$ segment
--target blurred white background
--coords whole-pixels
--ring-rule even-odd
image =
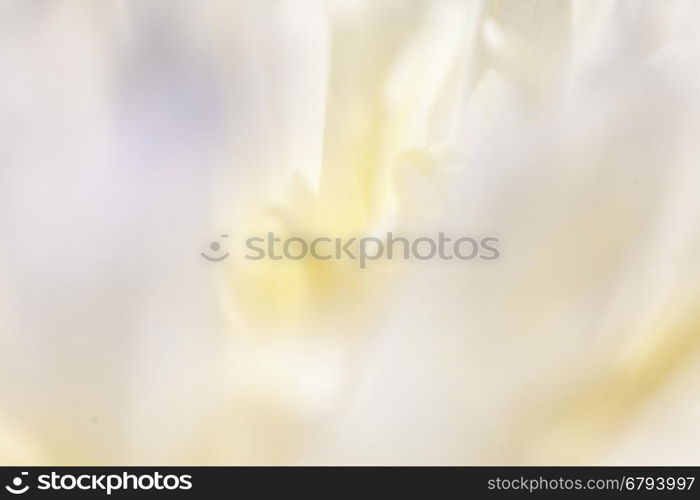
[[[136,1],[0,0],[0,463],[35,464],[697,464],[700,412],[700,225],[699,4],[691,0],[420,0]],[[497,235],[502,259],[492,263],[379,261],[362,271],[353,263],[242,263],[236,256],[217,266],[199,256],[222,233],[240,236],[271,231],[370,236],[379,231]]]

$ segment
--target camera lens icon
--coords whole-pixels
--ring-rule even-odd
[[[207,260],[211,262],[220,262],[224,260],[229,257],[229,253],[227,252],[221,255],[217,255],[211,256],[204,252],[200,254]],[[217,254],[221,249],[221,245],[218,241],[214,241],[210,243],[209,247],[213,253]],[[228,234],[222,234],[220,238],[228,238]]]
[[[29,484],[22,487],[23,481],[23,476],[27,476],[29,472],[21,472],[21,476],[17,476],[11,481],[12,485],[5,486],[6,490],[11,493],[17,495],[25,493],[29,488]]]

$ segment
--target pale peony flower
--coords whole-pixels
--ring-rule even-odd
[[[202,2],[5,2],[0,13],[0,57],[3,143],[0,172],[0,458],[3,463],[569,464],[696,463],[700,308],[700,220],[698,19],[697,1],[284,0],[272,2],[211,0]],[[373,236],[388,231],[417,235],[493,235],[499,238],[501,258],[492,262],[378,260],[361,270],[354,261],[245,261],[242,239],[270,231],[283,235]],[[232,258],[217,266],[201,260],[198,253],[224,232]]]

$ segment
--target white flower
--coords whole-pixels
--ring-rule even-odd
[[[0,416],[0,460],[28,463],[696,463],[698,451],[682,446],[695,436],[700,230],[697,26],[697,2],[404,0],[287,0],[272,2],[212,0],[194,3],[89,2],[7,3],[0,14],[0,94],[4,143],[0,173]],[[374,262],[364,271],[350,261],[248,262],[240,258],[239,238],[270,231],[285,235],[362,236],[391,231],[419,234],[493,235],[499,238],[502,258],[494,262]],[[198,259],[199,251],[220,233],[230,234],[232,258],[218,267]]]

